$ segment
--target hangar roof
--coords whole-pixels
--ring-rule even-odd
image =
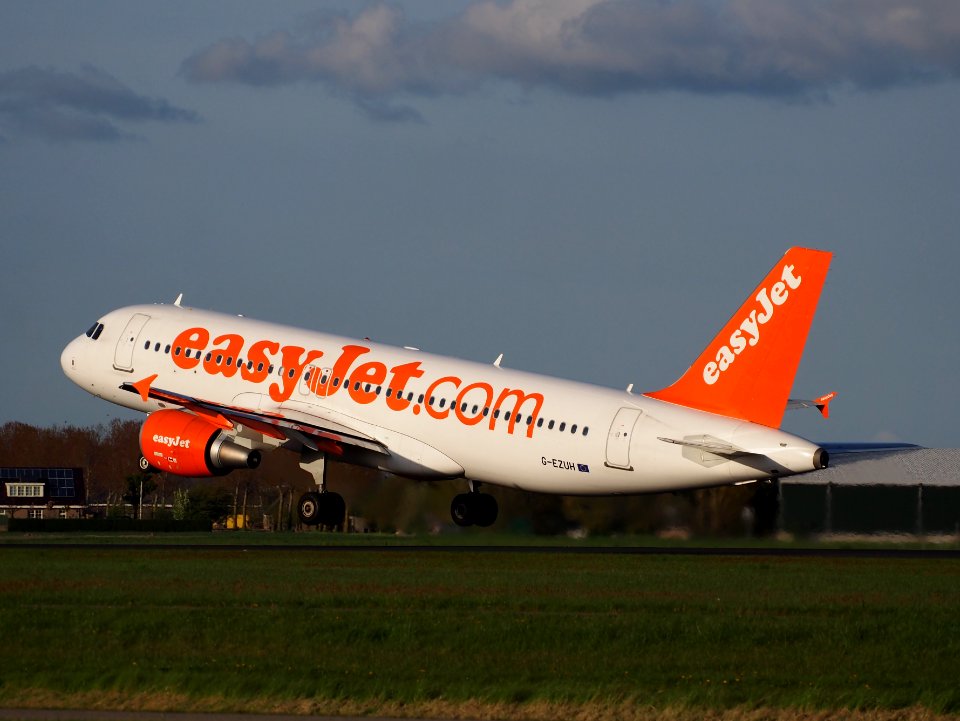
[[[915,447],[892,450],[884,450],[831,454],[829,467],[820,471],[784,478],[781,484],[825,485],[830,484],[838,485],[949,486],[960,487],[960,449],[933,449]]]

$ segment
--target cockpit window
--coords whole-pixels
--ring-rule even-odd
[[[97,322],[89,328],[86,332],[86,336],[92,338],[93,340],[97,340],[102,332],[104,328],[104,324]]]

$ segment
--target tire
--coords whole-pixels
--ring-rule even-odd
[[[314,492],[307,492],[300,497],[297,508],[299,518],[302,524],[307,525],[319,525],[321,522],[321,494]]]
[[[477,526],[486,528],[492,525],[496,521],[498,514],[498,504],[496,499],[493,495],[476,493],[473,498],[474,506],[474,521]]]
[[[455,524],[462,527],[467,527],[474,524],[474,504],[472,503],[471,494],[459,494],[453,498],[450,509],[451,517]]]
[[[324,526],[339,527],[344,523],[346,510],[346,505],[344,499],[340,494],[331,492],[321,494],[317,494],[319,506],[319,524]]]

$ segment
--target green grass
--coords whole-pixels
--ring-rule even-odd
[[[273,553],[219,549],[197,552],[173,547],[143,551],[119,547],[35,549],[0,547],[0,706],[45,697],[81,698],[84,694],[159,695],[200,700],[216,698],[223,708],[242,709],[266,701],[281,709],[302,699],[369,701],[371,713],[385,702],[411,704],[433,701],[526,704],[545,702],[581,706],[629,703],[666,707],[879,708],[923,707],[935,712],[960,713],[960,560],[723,558],[442,552]]]
[[[564,536],[538,536],[527,533],[493,532],[483,529],[467,529],[436,534],[397,535],[384,533],[350,534],[309,531],[303,532],[223,531],[192,533],[80,532],[59,533],[53,532],[40,533],[0,532],[0,547],[7,545],[60,544],[67,545],[86,544],[118,545],[140,544],[164,546],[189,545],[231,546],[240,545],[253,547],[278,545],[329,546],[432,546],[439,547],[462,546],[585,547],[640,547],[779,548],[886,548],[932,550],[959,550],[960,542],[956,537],[925,539],[906,536],[866,536],[831,539],[803,538],[780,540],[769,537],[716,537],[698,536],[685,539],[659,537],[655,535],[623,535],[571,538]]]

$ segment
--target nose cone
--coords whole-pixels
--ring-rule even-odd
[[[70,342],[64,349],[61,355],[61,366],[66,376],[76,382],[77,378],[79,353],[79,349],[80,337]]]

